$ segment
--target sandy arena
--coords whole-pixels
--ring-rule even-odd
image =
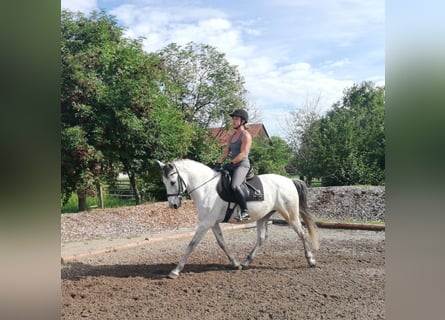
[[[173,280],[165,278],[178,262],[191,238],[189,237],[151,243],[131,249],[98,255],[61,265],[62,288],[61,319],[210,319],[385,319],[385,232],[378,231],[319,229],[321,249],[315,252],[318,267],[310,268],[304,256],[301,242],[294,231],[287,225],[271,224],[269,228],[268,238],[248,270],[234,270],[226,256],[218,246],[212,232],[208,233],[192,254],[179,278]],[[256,239],[256,228],[224,232],[226,242],[241,262],[253,246]]]

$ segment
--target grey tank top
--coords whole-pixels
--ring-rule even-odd
[[[244,133],[245,132],[241,132],[240,136],[238,138],[235,142],[232,142],[233,134],[232,137],[230,139],[230,157],[232,161],[241,151],[242,138]],[[240,162],[235,165],[236,166],[241,166],[250,167],[250,163],[248,157],[248,155],[246,155],[246,157]]]

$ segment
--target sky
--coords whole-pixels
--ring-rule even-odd
[[[260,119],[270,136],[278,136],[285,138],[287,121],[292,111],[296,111],[309,101],[321,98],[318,107],[322,115],[343,97],[344,90],[364,81],[372,81],[377,85],[385,85],[385,0],[189,0],[61,0],[62,8],[87,13],[93,10],[106,9],[107,13],[115,16],[119,23],[127,29],[125,36],[133,38],[144,37],[143,46],[147,52],[158,51],[173,42],[183,46],[190,41],[211,45],[224,54],[229,63],[236,66],[245,80],[249,103],[260,112]]]

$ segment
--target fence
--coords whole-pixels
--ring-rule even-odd
[[[134,194],[130,184],[130,181],[127,179],[119,179],[112,185],[107,186],[107,192],[106,190],[107,195],[119,198],[129,198],[134,197]]]

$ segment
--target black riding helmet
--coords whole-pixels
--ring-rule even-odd
[[[237,116],[243,119],[245,122],[246,124],[248,121],[248,115],[247,111],[246,111],[242,109],[237,109],[228,116],[232,117]]]

